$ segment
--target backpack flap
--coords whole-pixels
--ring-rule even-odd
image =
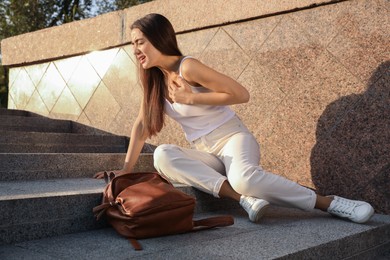
[[[115,198],[115,203],[109,201],[110,194],[103,199],[104,203],[107,207],[102,206],[106,211],[106,216],[108,221],[121,235],[131,238],[146,238],[186,232],[192,230],[193,226],[192,220],[195,206],[195,199],[177,189],[171,184],[156,173],[131,173],[113,178],[111,185],[111,193]],[[106,203],[110,203],[108,207]]]

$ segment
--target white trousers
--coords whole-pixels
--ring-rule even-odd
[[[240,194],[264,199],[273,204],[286,207],[293,207],[305,210],[313,210],[316,200],[316,195],[313,191],[285,178],[281,176],[264,171],[259,165],[260,157],[260,147],[255,138],[237,116],[236,116],[210,133],[198,139],[191,143],[191,149],[180,147],[176,145],[164,144],[157,147],[154,153],[154,165],[157,171],[164,177],[171,181],[186,184],[213,195],[219,198],[219,193],[222,183],[227,180],[235,191]]]

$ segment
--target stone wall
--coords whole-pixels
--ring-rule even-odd
[[[94,18],[7,39],[2,42],[3,64],[10,67],[9,108],[25,109],[54,118],[66,118],[119,134],[129,135],[133,121],[137,114],[142,94],[137,78],[135,61],[129,45],[129,26],[133,20],[150,12],[161,12],[171,20],[178,34],[179,45],[184,54],[196,57],[203,62],[239,81],[251,92],[251,99],[248,104],[232,106],[261,143],[262,155],[261,163],[264,168],[315,189],[324,194],[339,194],[343,196],[367,200],[373,203],[378,212],[390,214],[390,75],[390,32],[389,0],[313,1],[227,1],[203,1],[157,0],[146,4]],[[173,143],[188,146],[176,122],[168,121],[167,125],[158,137],[147,141],[152,144]]]

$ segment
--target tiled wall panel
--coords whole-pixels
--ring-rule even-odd
[[[324,194],[338,194],[349,197],[367,200],[373,203],[378,212],[390,214],[390,43],[390,3],[386,0],[355,0],[223,26],[178,35],[179,44],[184,53],[198,58],[203,62],[239,81],[251,92],[250,103],[233,107],[261,143],[262,155],[261,163],[266,169],[313,188]],[[132,124],[137,115],[143,92],[138,83],[136,65],[129,45],[81,56],[29,66],[10,68],[10,108],[25,109],[56,118],[66,118],[119,134],[129,135]],[[163,143],[175,143],[187,146],[179,126],[169,119],[167,125],[159,136],[147,141],[156,145]]]

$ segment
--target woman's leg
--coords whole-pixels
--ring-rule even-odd
[[[264,171],[259,165],[260,157],[260,151],[258,143],[251,133],[247,132],[242,132],[232,136],[226,141],[224,146],[218,154],[225,164],[227,177],[231,185],[236,192],[245,195],[260,198],[268,201],[272,204],[289,207],[294,207],[306,210],[310,210],[314,208],[317,201],[317,196],[313,191],[302,186],[281,176]],[[324,201],[320,199],[319,206],[323,205]]]
[[[336,196],[326,197],[317,194],[313,191],[285,178],[265,171],[257,164],[260,158],[259,148],[253,137],[250,133],[240,133],[229,138],[221,152],[221,157],[225,164],[228,179],[234,190],[242,194],[264,199],[277,205],[292,207],[296,207],[305,210],[309,210],[316,208],[328,212],[333,215],[340,217],[345,218],[357,223],[363,223],[369,220],[375,211],[369,203],[362,201],[351,200]]]
[[[258,222],[263,215],[269,203],[265,200],[243,196],[235,191],[230,185],[225,175],[220,174],[226,171],[222,161],[212,154],[206,152],[183,148],[173,145],[161,145],[154,151],[154,161],[155,167],[160,174],[172,181],[186,184],[208,193],[212,194],[216,197],[223,197],[230,198],[239,202],[248,213],[250,221]]]
[[[322,196],[317,194],[316,197],[316,201],[315,208],[323,211],[327,211],[333,199],[334,198]]]
[[[225,168],[221,160],[209,153],[192,149],[183,148],[175,145],[164,144],[157,147],[154,153],[154,165],[157,171],[163,176],[174,182],[186,184],[213,195],[219,197],[221,187],[227,179],[224,174]],[[225,193],[221,194],[225,197]],[[230,196],[227,192],[226,196]]]
[[[238,202],[240,201],[241,196],[242,195],[238,193],[233,189],[228,181],[224,181],[220,189],[219,193],[219,197],[224,198],[229,198],[234,200]]]

